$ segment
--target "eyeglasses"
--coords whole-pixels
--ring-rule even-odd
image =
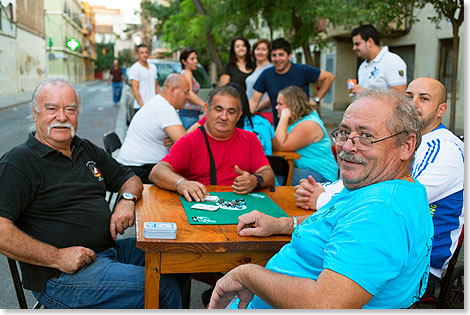
[[[393,135],[377,140],[373,141],[366,137],[360,136],[350,137],[346,135],[344,131],[340,131],[339,128],[338,128],[331,133],[331,135],[335,143],[335,144],[343,146],[346,142],[350,139],[355,147],[359,150],[363,151],[370,150],[371,147],[373,143],[377,143],[396,136],[405,132],[406,131],[402,131]]]

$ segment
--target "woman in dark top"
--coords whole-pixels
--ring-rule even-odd
[[[230,82],[235,82],[239,84],[246,90],[245,79],[253,72],[254,68],[254,64],[251,57],[250,50],[250,45],[247,39],[241,36],[239,36],[232,40],[229,55],[229,61],[227,65],[225,65],[220,78],[220,85],[224,85]]]

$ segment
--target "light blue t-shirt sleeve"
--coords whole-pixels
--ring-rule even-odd
[[[388,205],[376,202],[355,210],[340,218],[334,226],[330,239],[325,249],[324,268],[332,270],[354,281],[371,294],[374,295],[385,287],[389,281],[397,276],[406,263],[408,255],[408,243],[406,239],[407,232],[402,217],[394,212],[387,209]]]

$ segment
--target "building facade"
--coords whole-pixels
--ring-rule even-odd
[[[88,2],[82,2],[83,9],[85,14],[82,17],[82,32],[84,40],[84,47],[81,53],[84,55],[85,71],[86,80],[94,80],[95,62],[97,56],[96,52],[95,29],[95,19],[94,12]]]
[[[44,7],[42,1],[28,0],[19,1],[11,0],[2,0],[2,5],[0,8],[0,94],[7,94],[33,90],[37,84],[46,78],[46,62],[43,13]]]
[[[92,77],[93,71],[92,63],[94,42],[93,35],[93,26],[88,24],[92,19],[87,20],[87,13],[82,3],[78,0],[44,0],[45,11],[44,16],[47,47],[46,49],[48,64],[48,77],[62,78],[74,83],[84,81]],[[72,45],[80,44],[76,48]]]

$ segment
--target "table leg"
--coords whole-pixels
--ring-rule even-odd
[[[289,171],[287,179],[286,186],[292,186],[293,167],[294,161],[292,159],[288,159],[290,160],[287,160],[289,165]]]
[[[161,269],[161,254],[158,252],[146,252],[145,257],[145,309],[159,309],[159,284]]]

